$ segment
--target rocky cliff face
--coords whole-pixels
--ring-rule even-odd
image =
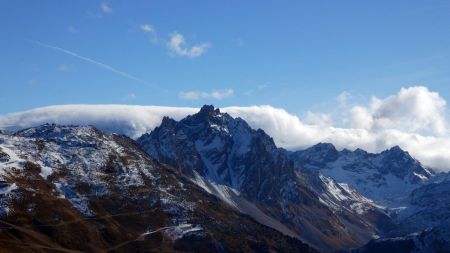
[[[277,231],[262,225],[230,207],[189,180],[177,170],[152,159],[127,137],[104,133],[92,127],[43,125],[39,127],[22,130],[13,135],[0,134],[0,247],[3,252],[43,252],[54,251],[77,252],[197,252],[316,252],[311,248],[297,239],[283,235]]]
[[[336,184],[333,179],[314,173],[303,173],[297,169],[284,150],[277,148],[272,139],[262,130],[251,129],[246,122],[241,119],[232,117],[211,106],[204,106],[199,113],[187,117],[178,122],[166,117],[160,126],[150,133],[144,135],[137,140],[140,146],[152,157],[176,167],[182,172],[207,190],[214,193],[238,209],[251,215],[260,222],[264,222],[259,213],[262,213],[294,232],[297,236],[323,250],[327,251],[361,245],[381,230],[378,224],[389,223],[389,218],[369,200],[365,198],[349,187]],[[241,206],[243,202],[251,205],[258,210],[258,216]]]

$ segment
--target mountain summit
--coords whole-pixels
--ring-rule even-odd
[[[175,165],[187,173],[196,172],[200,175],[215,183],[228,185],[239,191],[246,189],[249,197],[254,198],[263,195],[264,190],[260,188],[264,180],[273,180],[269,177],[259,177],[259,182],[254,181],[254,176],[263,174],[268,175],[277,173],[282,174],[287,173],[287,166],[268,166],[257,162],[252,155],[256,152],[260,154],[270,154],[266,163],[276,163],[282,153],[276,147],[272,139],[261,130],[254,131],[244,120],[239,118],[235,119],[210,105],[204,105],[197,114],[191,115],[178,122],[165,117],[162,124],[150,133],[140,137],[137,141],[148,154],[158,160]],[[251,186],[256,183],[260,184],[257,186]],[[250,187],[256,187],[250,191]]]

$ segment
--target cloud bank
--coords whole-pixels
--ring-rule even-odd
[[[398,94],[381,99],[374,97],[367,105],[357,105],[346,108],[345,119],[346,125],[337,128],[331,114],[309,112],[305,119],[301,119],[297,116],[291,114],[284,110],[267,105],[244,107],[228,107],[220,109],[235,117],[240,117],[244,119],[254,128],[261,128],[271,135],[278,146],[290,149],[302,149],[320,142],[330,142],[340,149],[346,148],[351,149],[361,148],[371,152],[378,152],[391,147],[397,145],[408,151],[425,165],[441,171],[450,171],[450,140],[448,124],[446,116],[446,102],[438,93],[430,91],[425,87],[412,87],[399,90]],[[46,123],[85,125],[93,125],[104,130],[128,135],[134,139],[144,133],[150,131],[160,124],[163,116],[168,116],[178,120],[186,116],[197,112],[198,108],[165,107],[155,106],[107,105],[63,105],[46,107],[0,116],[0,128],[7,129],[15,129],[28,127]]]
[[[128,135],[132,138],[136,138],[158,126],[164,116],[169,116],[177,120],[181,119],[187,115],[197,112],[198,108],[189,108],[150,106],[122,105],[86,105],[78,104],[76,105],[61,105],[38,108],[22,112],[8,114],[0,117],[0,129],[9,130],[16,130],[48,123],[52,123],[64,125],[92,125],[105,131]]]

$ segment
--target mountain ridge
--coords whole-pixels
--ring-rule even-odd
[[[330,192],[329,188],[335,186],[332,179],[325,179],[313,174],[308,175],[300,173],[294,168],[294,164],[288,157],[285,150],[276,147],[274,140],[261,129],[255,130],[250,128],[246,122],[241,119],[232,117],[211,106],[203,106],[199,113],[189,116],[179,121],[167,119],[150,133],[142,135],[137,141],[149,155],[179,168],[188,175],[197,173],[207,181],[233,188],[243,197],[257,206],[265,213],[281,222],[299,234],[301,238],[313,245],[322,245],[322,250],[329,250],[333,247],[343,247],[337,245],[358,245],[380,231],[376,223],[385,223],[389,219],[378,207],[355,194],[348,188],[339,187],[338,191]],[[365,200],[364,204],[367,208],[356,210],[354,203],[360,203]],[[372,216],[373,223],[367,222],[361,217],[365,215]],[[311,178],[315,178],[315,183],[323,186],[319,189],[310,183]],[[342,233],[339,243],[331,234]],[[345,201],[345,208],[340,208]],[[323,213],[319,218],[317,213]],[[340,194],[346,195],[343,199]]]
[[[352,151],[346,149],[339,151],[331,143],[320,143],[304,150],[289,152],[289,155],[294,162],[305,169],[316,170],[325,175],[334,178],[337,182],[350,184],[366,196],[388,207],[394,207],[404,201],[400,198],[406,195],[413,190],[429,181],[436,173],[430,169],[422,166],[420,162],[411,157],[409,153],[396,146],[378,153],[370,153],[360,149]]]

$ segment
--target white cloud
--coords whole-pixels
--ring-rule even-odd
[[[184,99],[190,100],[203,99],[214,99],[218,100],[233,96],[234,94],[234,90],[232,89],[227,89],[223,90],[216,90],[209,92],[196,91],[180,92],[179,94],[179,98]]]
[[[418,87],[402,88],[398,94],[381,99],[374,97],[368,106],[356,106],[351,109],[351,118],[352,126],[356,128],[361,128],[373,131],[389,129],[396,129],[402,131],[442,136],[449,135],[446,116],[446,102],[438,93],[429,91],[427,87],[419,86]]]
[[[315,125],[326,126],[330,126],[334,124],[333,120],[331,116],[331,115],[323,113],[316,113],[309,111],[306,114],[304,119],[305,123]]]
[[[436,169],[448,171],[450,168],[450,136],[444,136],[428,135],[391,128],[373,130],[364,127],[352,128],[354,127],[341,128],[330,125],[328,121],[316,122],[313,124],[309,124],[297,117],[286,112],[285,110],[274,108],[270,106],[253,106],[251,107],[232,107],[223,109],[232,115],[242,117],[254,128],[260,128],[264,130],[273,137],[277,145],[289,149],[302,149],[320,142],[331,142],[340,149],[346,148],[351,149],[361,148],[371,152],[378,152],[391,147],[397,145],[408,151],[416,158],[426,165]],[[361,112],[361,121],[367,120],[363,117],[371,117]]]
[[[207,49],[211,46],[209,42],[202,43],[191,47],[187,47],[184,37],[182,34],[175,32],[170,35],[170,40],[167,45],[169,49],[172,54],[178,56],[182,56],[192,58],[198,57],[206,53]]]
[[[107,2],[102,2],[100,6],[101,10],[105,13],[112,13],[112,9],[109,4],[105,3]]]
[[[372,115],[367,108],[366,108],[362,106],[354,106],[350,111],[350,118],[351,126],[354,128],[365,129],[369,129],[372,127],[373,123],[374,120]]]
[[[154,26],[153,26],[149,24],[144,24],[140,26],[140,29],[145,33],[151,33],[155,32],[155,30]]]
[[[429,91],[426,87],[414,87],[401,90],[398,94],[383,99],[375,98],[367,105],[354,106],[348,114],[351,119],[348,126],[336,127],[328,114],[312,113],[303,120],[287,111],[267,105],[244,107],[228,107],[220,109],[235,117],[240,117],[247,121],[253,128],[261,128],[274,138],[277,145],[289,149],[302,149],[320,142],[330,142],[336,145],[339,149],[346,148],[351,149],[362,148],[371,152],[378,152],[391,147],[397,145],[408,151],[416,158],[426,165],[433,168],[446,171],[450,170],[450,137],[447,133],[447,124],[445,120],[445,101],[437,93]],[[27,111],[0,116],[0,128],[15,129],[39,125],[45,123],[88,125],[94,125],[104,130],[125,134],[135,138],[159,125],[163,116],[168,116],[178,120],[188,115],[197,112],[199,108],[187,108],[148,106],[114,105],[66,105],[40,108]],[[437,122],[430,122],[434,116]]]

